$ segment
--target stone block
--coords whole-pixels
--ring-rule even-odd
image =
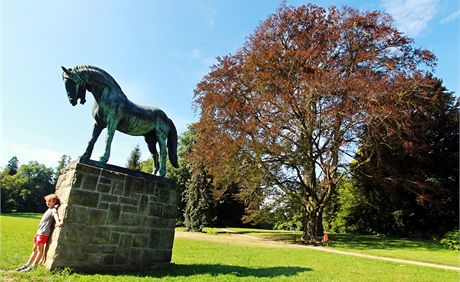
[[[158,249],[172,249],[173,246],[174,232],[175,234],[174,229],[172,230],[162,230],[160,233]]]
[[[117,244],[117,246],[120,238],[120,233],[116,232],[113,232],[112,230],[109,242],[109,244]]]
[[[133,243],[133,247],[143,248],[147,247],[148,242],[149,238],[149,236],[145,235],[136,235],[134,238]]]
[[[85,224],[81,224],[65,223],[65,228],[63,227],[61,231],[61,235],[58,240],[62,240],[67,242],[76,243],[86,243],[84,244],[90,243],[94,232],[94,228],[91,226]]]
[[[145,180],[141,178],[137,177],[134,177],[131,184],[131,190],[130,188],[131,193],[143,193],[145,184]]]
[[[172,218],[174,219],[169,219],[167,222],[166,229],[174,229],[176,225],[176,218]]]
[[[138,208],[137,206],[127,205],[122,205],[122,212],[133,213],[133,214],[137,214]]]
[[[150,203],[149,206],[149,215],[152,216],[157,216],[155,217],[161,216],[161,205],[157,203]]]
[[[168,219],[159,217],[155,217],[152,222],[151,227],[154,228],[163,229],[167,227],[168,223]]]
[[[66,203],[70,206],[71,205],[77,205],[96,208],[98,205],[99,201],[100,193],[88,191],[80,190],[72,190],[69,196],[68,203]]]
[[[110,238],[111,234],[111,229],[108,227],[96,227],[94,231],[94,234],[92,239],[92,243],[97,244],[101,244],[105,245],[109,243]]]
[[[126,174],[114,171],[104,169],[101,174],[101,177],[103,177],[107,179],[111,179],[109,180],[114,181],[124,182],[126,177]]]
[[[146,195],[153,195],[155,191],[155,182],[148,181],[150,182],[146,182],[145,184],[143,193]]]
[[[159,189],[159,201],[162,203],[169,203],[170,199],[170,193],[166,188],[164,189]]]
[[[98,182],[99,177],[98,175],[90,174],[85,174],[83,178],[81,188],[87,190],[92,190],[92,191],[96,190],[96,189]]]
[[[145,265],[155,265],[157,262],[170,261],[172,255],[172,251],[166,250],[155,250],[145,249],[144,251],[143,258],[143,262],[141,262]]]
[[[170,261],[172,256],[172,250],[157,250],[155,253],[156,257],[155,258],[156,261]]]
[[[125,182],[124,181],[123,194],[124,196],[131,195],[131,191],[132,185],[133,182],[135,177],[133,176],[127,176]]]
[[[73,178],[73,182],[72,187],[79,188],[81,186],[83,177],[83,174],[79,173],[75,173]]]
[[[112,179],[110,178],[105,177],[101,176],[99,179],[99,184],[104,184],[111,185],[112,183]]]
[[[94,225],[104,225],[107,217],[107,212],[106,210],[92,209],[88,209],[87,215],[88,217],[87,224]]]
[[[73,184],[73,180],[74,178],[75,172],[67,172],[69,173],[62,174],[58,177],[57,184],[57,186],[62,187],[68,187],[72,185]]]
[[[114,204],[118,203],[118,196],[116,196],[108,194],[101,194],[101,196],[100,201],[105,202],[114,203]]]
[[[143,252],[144,249],[140,248],[135,248],[134,245],[132,249],[131,247],[131,253],[130,251],[129,259],[130,263],[134,264],[135,265],[140,265],[142,264],[142,260]]]
[[[111,187],[111,185],[110,184],[100,183],[99,183],[97,187],[97,191],[104,193],[110,193]]]
[[[112,192],[110,192],[114,195],[123,195],[124,183],[125,182],[117,181],[113,181],[112,186]]]
[[[111,254],[103,256],[103,260],[102,258],[103,264],[108,265],[112,265],[114,264],[115,256],[116,255]]]
[[[63,186],[58,189],[56,189],[55,193],[57,194],[60,200],[61,204],[60,206],[62,206],[62,204],[64,204],[68,202],[68,198],[71,190],[71,187],[69,186]]]
[[[117,245],[100,245],[102,246],[98,246],[99,252],[103,254],[114,254],[116,253]]]
[[[142,194],[139,200],[138,211],[139,214],[146,215],[148,212],[147,208],[148,206],[148,196]]]
[[[157,248],[159,244],[160,235],[160,231],[157,229],[151,229],[150,234],[148,246],[150,248]]]
[[[120,220],[121,208],[121,206],[117,204],[110,204],[108,212],[107,223],[107,224],[111,225],[115,225],[119,224]]]
[[[100,175],[102,169],[98,167],[92,165],[88,165],[83,163],[77,163],[75,169],[77,171],[84,174],[93,174]]]
[[[168,218],[168,219],[172,218],[176,218],[176,206],[168,205],[163,205],[162,208],[162,217],[164,218]]]
[[[117,250],[115,258],[115,264],[124,264],[128,260],[130,251],[132,246],[133,236],[130,234],[122,234],[120,238],[119,243],[117,247]]]
[[[109,206],[109,203],[103,202],[99,202],[98,207],[100,209],[108,210]]]
[[[133,213],[128,213],[122,212],[121,215],[120,220],[120,224],[124,226],[136,226],[140,225],[140,219],[138,215]]]
[[[136,198],[122,197],[120,197],[120,202],[121,204],[125,204],[135,206],[137,207],[139,202],[140,201]]]
[[[140,223],[144,226],[149,227],[154,227],[153,225],[155,220],[157,219],[155,217],[147,216],[143,216],[142,218],[142,222]]]
[[[156,188],[156,185],[155,188],[153,192],[153,197],[152,197],[154,201],[157,201],[159,198],[160,190],[162,189]]]
[[[67,222],[71,222],[72,224],[77,223],[82,223],[82,224],[87,222],[87,212],[88,208],[87,207],[73,206],[68,206],[65,213],[64,220]]]

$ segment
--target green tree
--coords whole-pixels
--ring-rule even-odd
[[[0,185],[2,192],[2,212],[20,211],[21,212],[43,212],[46,208],[43,197],[54,192],[53,178],[54,174],[53,169],[34,161],[27,163],[20,166],[16,174],[10,176],[7,172],[9,171],[3,171],[0,176]]]
[[[59,177],[62,169],[64,169],[69,163],[70,165],[71,160],[71,156],[68,156],[64,154],[65,155],[62,155],[58,162],[58,164],[56,168],[55,167],[54,182],[56,184]]]
[[[141,170],[141,165],[140,167],[141,159],[141,152],[138,144],[131,152],[127,162],[126,167],[133,170]]]
[[[212,190],[212,178],[206,171],[204,167],[197,167],[196,173],[191,178],[187,185],[187,188],[185,192],[185,202],[186,200],[184,215],[184,224],[187,231],[201,232],[204,226],[211,224],[213,219],[213,201],[211,192]]]
[[[373,136],[357,155],[355,164],[353,168],[354,182],[356,186],[355,195],[363,200],[352,208],[348,217],[348,224],[354,226],[357,232],[374,232],[387,234],[420,235],[432,234],[441,235],[459,225],[458,203],[459,171],[459,101],[441,85],[441,81],[432,79],[424,90],[412,94],[418,98],[412,101],[413,108],[411,118],[406,121],[409,125],[403,133],[391,138],[378,137],[382,132],[368,132],[368,136]],[[398,125],[394,123],[393,130],[399,130]]]
[[[191,163],[187,160],[188,156],[192,150],[197,136],[193,129],[193,125],[189,125],[187,130],[179,136],[178,145],[178,159],[179,167],[177,168],[172,167],[168,161],[167,166],[167,177],[175,180],[177,184],[178,189],[178,193],[180,196],[178,203],[178,214],[177,221],[178,225],[182,225],[185,220],[184,215],[185,211],[186,203],[188,199],[186,194],[187,188],[190,182],[192,173],[192,168]]]
[[[139,163],[139,169],[140,171],[145,173],[152,174],[153,170],[153,161],[150,157],[149,159],[144,160]],[[169,166],[167,166],[167,170],[169,170]]]
[[[7,166],[8,172],[9,175],[13,175],[16,174],[19,167],[19,162],[16,156],[13,156],[8,162]]]

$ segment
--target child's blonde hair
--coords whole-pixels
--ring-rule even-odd
[[[44,197],[45,200],[48,201],[53,201],[56,203],[54,204],[59,204],[59,199],[57,195],[58,194],[53,194],[55,193],[51,194],[50,194]]]

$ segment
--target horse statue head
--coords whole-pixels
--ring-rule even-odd
[[[71,68],[67,69],[62,66],[60,67],[64,70],[62,75],[64,82],[67,94],[69,101],[73,106],[77,105],[79,98],[82,105],[86,102],[85,96],[86,92],[86,84],[84,80],[77,74],[79,73],[74,73]]]

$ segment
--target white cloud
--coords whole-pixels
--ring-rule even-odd
[[[215,25],[216,17],[216,10],[207,3],[205,2],[207,1],[200,1],[200,7],[205,18],[209,26],[213,27]]]
[[[2,162],[1,166],[8,161],[11,157],[16,156],[21,164],[27,163],[33,160],[44,164],[49,167],[53,167],[57,166],[57,163],[63,154],[63,153],[51,149],[45,148],[35,148],[31,146],[26,146],[19,144],[1,144],[0,149],[2,159],[5,158]]]
[[[441,20],[442,25],[443,24],[446,24],[455,20],[460,17],[460,9],[452,13],[446,17]]]
[[[202,53],[200,49],[193,49],[191,53],[191,58],[195,59],[199,59],[202,58],[203,54],[202,56]]]
[[[428,23],[434,16],[438,10],[439,0],[383,0],[382,5],[387,12],[393,17],[399,30],[410,36],[415,36],[422,32],[427,27]]]

